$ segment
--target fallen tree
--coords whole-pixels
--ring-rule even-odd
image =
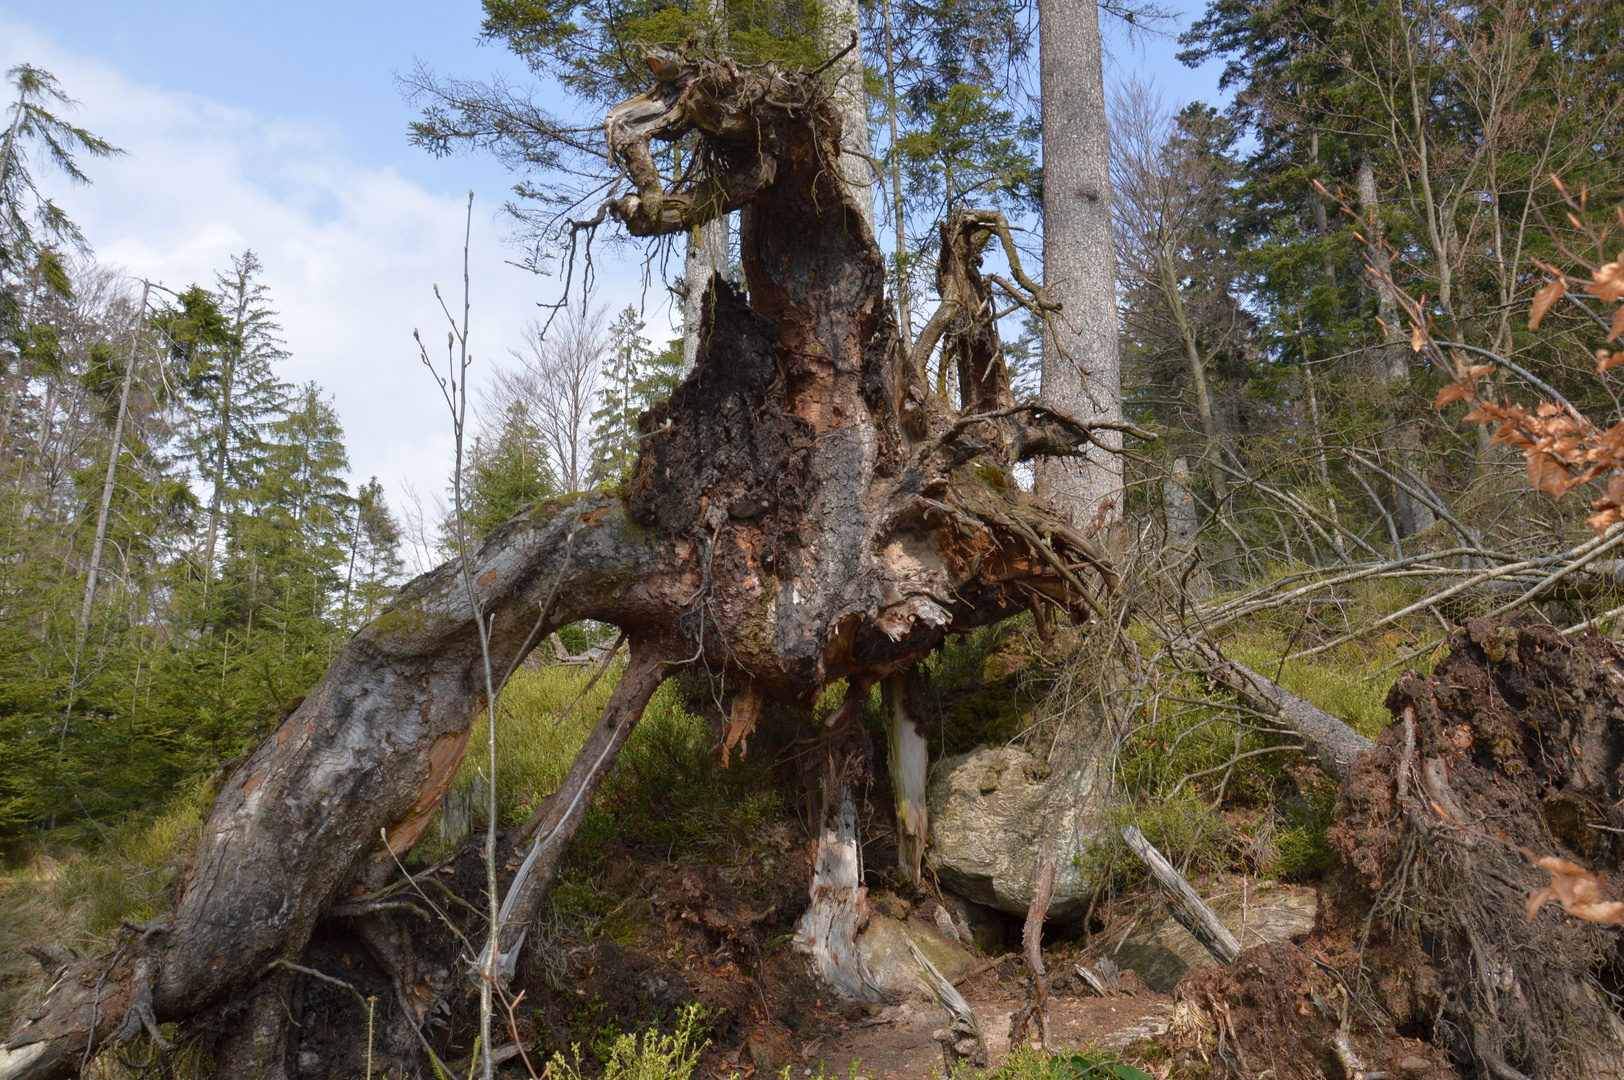
[[[173,1021],[210,1038],[218,1076],[313,1077],[348,1073],[341,1060],[312,1052],[322,1022],[301,1026],[299,1005],[331,989],[305,957],[319,928],[323,948],[364,948],[394,980],[396,1001],[380,1007],[395,1072],[426,1073],[425,1019],[468,983],[425,961],[414,942],[421,931],[397,896],[402,858],[427,828],[459,767],[486,690],[479,626],[486,624],[492,670],[508,672],[559,627],[589,617],[623,629],[630,662],[602,718],[539,823],[494,927],[505,965],[517,954],[595,790],[657,687],[668,675],[698,666],[734,687],[727,740],[746,738],[764,700],[808,707],[829,684],[846,679],[850,703],[828,732],[824,823],[805,944],[831,981],[864,978],[850,945],[866,902],[851,846],[849,740],[870,686],[897,676],[887,712],[901,743],[912,739],[905,677],[948,636],[1048,603],[1081,618],[1103,611],[1115,578],[1104,556],[1062,516],[1017,488],[1010,470],[1025,459],[1081,454],[1103,428],[1012,401],[990,317],[994,286],[1040,315],[1055,310],[1031,281],[983,278],[980,253],[996,238],[1019,264],[1000,217],[970,211],[943,225],[943,306],[925,340],[905,351],[883,294],[883,259],[839,169],[840,114],[817,73],[790,73],[650,51],[656,87],[610,111],[605,134],[632,189],[604,206],[634,236],[672,235],[741,209],[744,292],[718,277],[709,282],[696,369],[667,402],[641,418],[642,452],[626,491],[572,495],[533,507],[497,530],[470,556],[471,591],[454,563],[413,581],[384,615],[356,635],[305,701],[225,780],[165,915],[128,933],[111,956],[63,960],[45,1001],[12,1033],[0,1060],[0,1079],[74,1076],[101,1050]],[[649,144],[699,133],[699,167],[667,187]],[[964,410],[952,408],[923,375],[936,340],[957,366]],[[923,777],[907,777],[896,789],[914,805]]]

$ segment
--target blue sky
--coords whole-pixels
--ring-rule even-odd
[[[406,127],[415,114],[393,84],[418,59],[440,71],[466,77],[527,76],[522,65],[499,47],[479,45],[479,0],[399,0],[386,4],[285,0],[278,4],[85,0],[0,0],[0,71],[24,61],[51,70],[82,106],[74,119],[129,152],[117,161],[89,163],[93,186],[69,189],[59,177],[46,177],[46,187],[85,230],[100,260],[175,287],[204,282],[247,246],[260,253],[290,353],[282,377],[322,384],[343,419],[355,477],[379,476],[399,511],[411,486],[428,498],[443,486],[452,440],[437,390],[418,365],[411,330],[441,336],[431,286],[452,286],[460,270],[463,209],[468,189],[477,192],[472,262],[475,358],[486,369],[507,361],[538,301],[554,299],[558,285],[509,266],[498,208],[512,181],[496,163],[478,156],[436,160],[406,143]],[[1170,104],[1217,97],[1215,65],[1194,73],[1174,62],[1175,42],[1152,39],[1135,48],[1112,36],[1106,78],[1153,77]],[[604,265],[598,298],[614,311],[630,302],[643,306],[651,337],[669,335],[664,289],[643,290],[639,265]]]

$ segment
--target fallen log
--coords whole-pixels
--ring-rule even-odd
[[[1187,639],[1177,645],[1181,650],[1197,657],[1204,672],[1238,696],[1251,708],[1270,717],[1302,738],[1308,756],[1340,785],[1351,775],[1354,764],[1376,744],[1342,721],[1249,668],[1227,657],[1216,647],[1198,639]]]
[[[944,228],[943,269],[957,299],[939,328],[970,392],[964,412],[944,401],[903,346],[884,295],[885,261],[838,168],[841,117],[818,76],[650,51],[657,86],[609,112],[607,147],[636,190],[612,200],[607,213],[635,236],[675,235],[728,211],[748,209],[740,237],[744,292],[717,276],[708,283],[696,367],[667,401],[639,418],[641,453],[625,491],[570,495],[534,506],[493,532],[463,564],[450,563],[410,583],[386,612],[348,642],[318,686],[223,783],[168,912],[108,956],[73,961],[5,1044],[0,1080],[41,1080],[78,1074],[108,1044],[171,1021],[235,1047],[217,1076],[349,1077],[363,1072],[352,1038],[314,1041],[331,1016],[297,1011],[311,984],[298,969],[315,931],[368,953],[354,919],[389,919],[368,906],[430,823],[456,774],[487,692],[478,624],[488,626],[491,669],[508,673],[561,626],[588,618],[620,627],[632,651],[628,673],[562,788],[546,804],[524,875],[510,893],[497,937],[509,965],[570,843],[584,806],[661,678],[692,666],[750,685],[763,701],[807,709],[832,682],[866,686],[927,659],[947,638],[1028,610],[1037,596],[1082,619],[1103,610],[1116,579],[1105,556],[1061,515],[1013,483],[1015,464],[1042,456],[1081,456],[1105,429],[1138,433],[1126,424],[1081,424],[1039,406],[1014,406],[990,321],[995,306],[975,263],[992,239],[1009,237],[999,215],[965,211]],[[824,803],[830,892],[844,907],[804,943],[827,951],[834,971],[851,960],[850,917],[860,910],[839,850],[856,843],[835,784]],[[425,1033],[412,1019],[439,1002],[384,1016],[399,1056],[378,1068],[398,1075],[426,1072]],[[681,190],[668,190],[649,145],[696,136],[705,144]],[[469,1048],[444,1044],[433,1052],[457,1061]]]

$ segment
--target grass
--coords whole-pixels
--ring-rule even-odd
[[[146,921],[168,905],[167,891],[179,866],[187,859],[215,791],[205,779],[184,788],[156,814],[130,819],[102,832],[103,844],[89,852],[69,847],[53,847],[21,866],[0,874],[0,1032],[11,1030],[19,1008],[38,997],[45,987],[40,967],[21,950],[24,945],[56,944],[85,955],[111,950],[121,920]]]

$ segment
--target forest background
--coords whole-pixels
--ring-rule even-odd
[[[1614,5],[1249,4],[1222,0],[1177,32],[1191,60],[1223,63],[1227,100],[1169,108],[1153,86],[1123,77],[1111,98],[1123,403],[1130,418],[1163,436],[1131,474],[1125,517],[1201,568],[1200,593],[1221,596],[1292,574],[1429,554],[1461,560],[1553,555],[1586,539],[1585,504],[1525,490],[1524,463],[1438,395],[1454,383],[1411,346],[1411,318],[1430,323],[1435,336],[1513,358],[1525,374],[1495,372],[1482,392],[1560,396],[1597,418],[1617,411],[1598,341],[1618,334],[1576,295],[1532,331],[1525,315],[1550,266],[1617,252],[1583,246],[1620,197],[1621,13]],[[379,609],[403,576],[408,546],[423,567],[447,550],[438,472],[402,522],[376,482],[353,484],[339,416],[320,385],[289,381],[277,307],[251,236],[211,280],[145,286],[141,265],[113,271],[91,258],[94,240],[48,201],[122,150],[98,138],[44,70],[13,70],[0,175],[0,361],[6,390],[0,435],[0,715],[0,838],[21,848],[47,838],[90,843],[241,753],[298,703],[345,636]],[[888,241],[900,315],[916,330],[931,305],[935,223],[960,206],[994,206],[1035,230],[1042,210],[1031,8],[994,3],[883,5],[863,9],[872,141],[886,224],[900,205],[902,242]],[[617,483],[635,446],[635,412],[662,397],[682,370],[682,339],[649,341],[650,304],[588,302],[514,337],[519,354],[488,387],[469,479],[477,531],[548,494]],[[516,171],[515,260],[556,273],[568,188],[519,140],[469,123],[503,86],[449,82],[424,70],[403,80],[429,110],[412,138],[431,151],[487,150]],[[1446,619],[1397,573],[1383,595],[1336,599],[1282,630],[1281,655],[1385,634],[1395,662],[1428,654],[1427,622]],[[629,91],[629,70],[558,63],[551,8],[490,2],[486,33],[593,104]],[[740,8],[739,46],[818,52],[795,35],[803,8]],[[618,34],[692,33],[688,11],[604,9]],[[1035,328],[1010,312],[1004,351],[1028,394],[1042,353]],[[1618,618],[1605,589],[1551,600],[1546,617],[1578,625]],[[666,260],[666,280],[680,291],[681,252]],[[1552,175],[1587,199],[1570,207]],[[406,379],[407,349],[383,382]]]

